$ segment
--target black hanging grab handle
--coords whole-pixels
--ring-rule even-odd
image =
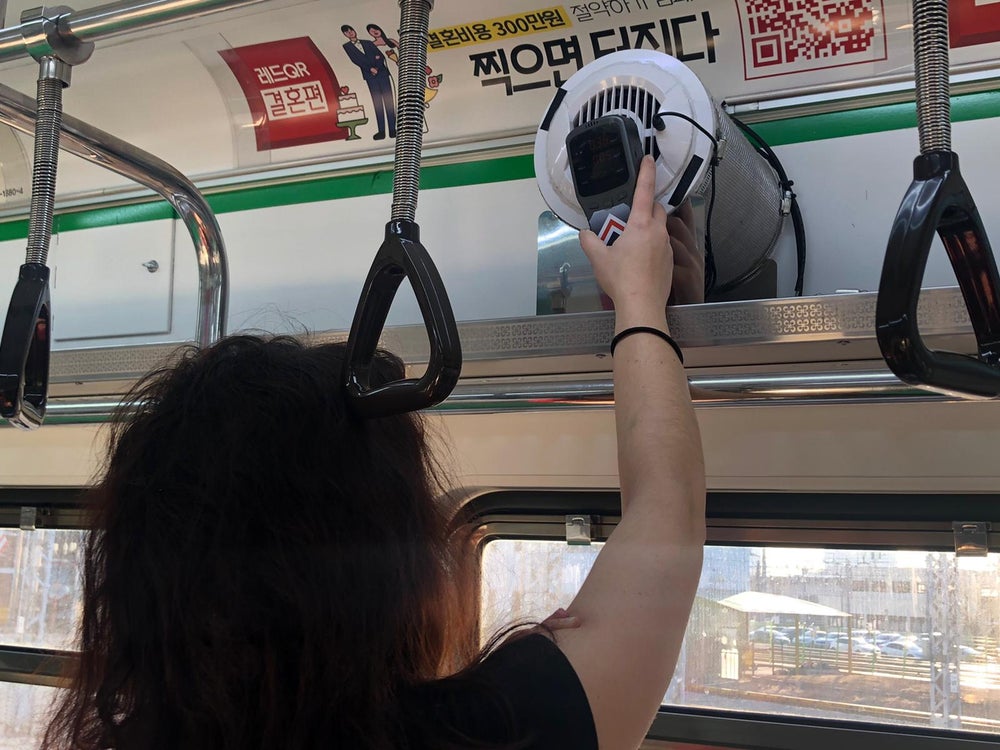
[[[919,155],[914,162],[914,180],[904,198],[892,227],[881,278],[876,312],[877,336],[883,356],[894,373],[903,381],[948,393],[990,398],[1000,396],[1000,279],[992,249],[973,199],[960,173],[958,155],[950,151],[935,151]],[[935,233],[940,236],[958,280],[974,329],[979,351],[978,358],[950,352],[930,350],[924,343],[918,330],[917,305],[925,266]]]
[[[344,384],[352,407],[358,415],[367,418],[381,417],[430,407],[445,399],[457,383],[461,372],[462,354],[456,322],[442,280],[428,253],[419,240],[419,227],[411,221],[397,220],[387,223],[385,237],[368,274],[353,321],[348,343]],[[418,379],[405,379],[373,387],[370,382],[372,364],[381,334],[394,297],[404,277],[409,279],[425,324],[430,344],[430,354],[425,373]]]
[[[374,260],[364,285],[349,336],[342,380],[351,409],[361,417],[374,418],[423,409],[443,401],[457,384],[461,371],[462,355],[456,322],[442,280],[427,251],[421,244],[415,217],[420,176],[429,18],[433,0],[400,0],[398,116],[393,173],[393,199],[391,220],[386,226],[385,238]],[[405,277],[410,280],[429,338],[430,354],[425,373],[418,379],[405,379],[373,386],[371,382],[372,366],[381,334],[396,292]]]
[[[62,91],[70,83],[72,63],[48,51],[38,57],[34,152],[30,211],[26,255],[11,299],[0,340],[0,414],[13,425],[27,429],[40,428],[45,416],[52,331],[52,315],[47,260],[52,230],[62,112]],[[68,56],[75,62],[84,62],[94,45],[81,47],[67,41]],[[34,18],[40,28],[52,30],[53,19],[44,18],[45,7],[26,12],[22,18]]]
[[[46,408],[51,336],[51,310],[49,288],[49,270],[44,264],[26,263],[21,266],[18,280],[12,295],[0,343],[0,414],[14,425],[33,430],[42,424]]]

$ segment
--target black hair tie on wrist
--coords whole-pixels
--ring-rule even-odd
[[[675,340],[667,333],[657,328],[642,326],[628,328],[618,333],[612,340],[610,347],[611,356],[614,356],[615,349],[620,341],[629,336],[638,333],[647,333],[655,335],[661,338],[668,343],[675,352],[681,364],[684,364],[684,357],[681,349]]]

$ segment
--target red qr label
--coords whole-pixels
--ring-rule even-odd
[[[744,51],[745,77],[751,79],[818,70],[886,59],[886,49],[881,0],[737,0],[740,13]]]
[[[219,54],[231,69],[245,95],[254,125],[257,150],[261,151],[328,141],[348,139],[349,131],[340,125],[337,118],[341,89],[334,70],[310,38],[301,37],[221,50]]]
[[[992,43],[1000,41],[1000,0],[949,0],[949,26],[950,46],[954,48]]]

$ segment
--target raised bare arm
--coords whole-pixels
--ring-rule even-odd
[[[701,441],[682,364],[667,342],[650,333],[637,333],[620,340],[614,355],[615,409],[623,516],[567,612],[581,621],[578,628],[559,632],[555,639],[579,675],[591,705],[601,750],[630,750],[639,746],[661,701],[674,669],[700,575],[705,531],[704,514],[705,480]],[[635,326],[653,327],[669,334],[664,310],[671,285],[673,262],[664,209],[654,201],[655,177],[652,159],[644,159],[626,231],[613,247],[605,247],[592,232],[581,232],[581,241],[604,291],[616,302],[616,333]]]

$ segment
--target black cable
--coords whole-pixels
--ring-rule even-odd
[[[790,212],[794,230],[798,265],[795,291],[797,296],[802,296],[804,287],[804,276],[806,261],[806,236],[802,217],[796,195],[792,189],[793,181],[789,180],[780,161],[774,152],[758,133],[749,126],[730,114],[731,120],[750,140],[756,151],[767,160],[778,176],[781,187],[790,197]]]
[[[716,284],[717,276],[717,270],[715,262],[711,233],[712,217],[715,203],[716,191],[716,167],[718,163],[718,139],[699,123],[689,116],[679,112],[670,111],[658,112],[653,119],[653,126],[658,131],[662,131],[666,127],[662,117],[670,116],[679,118],[691,124],[712,142],[713,149],[710,164],[710,172],[711,188],[709,204],[706,216],[705,247],[705,300]]]

